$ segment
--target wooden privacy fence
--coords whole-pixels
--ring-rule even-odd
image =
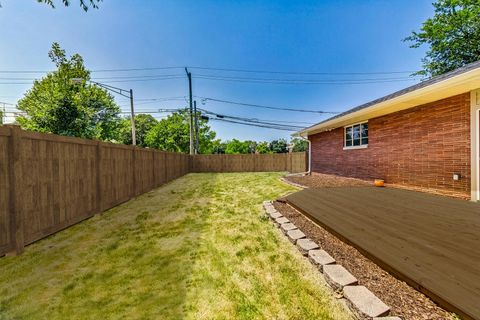
[[[190,172],[284,171],[297,172],[305,171],[306,153],[258,155],[200,155],[192,157],[188,155],[69,137],[25,131],[13,126],[0,126],[0,256],[9,252],[20,253],[25,246],[47,236],[106,210]]]
[[[10,252],[21,252],[24,246],[139,195],[185,174],[189,172],[190,158],[187,154],[174,153],[61,136],[24,131],[14,127],[2,126],[0,130],[0,255]]]
[[[294,173],[305,172],[307,167],[306,162],[307,157],[305,152],[297,152],[293,153],[269,154],[225,154],[197,155],[193,156],[191,172],[240,172],[285,171]]]

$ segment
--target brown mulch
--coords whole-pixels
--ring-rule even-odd
[[[358,179],[326,174],[316,173],[312,175],[300,176],[291,175],[285,177],[286,180],[311,188],[331,187],[354,186],[369,186],[373,185],[373,181],[369,181]]]
[[[439,307],[427,297],[414,289],[405,283],[397,279],[385,271],[363,255],[353,247],[340,240],[321,227],[314,223],[301,213],[287,204],[275,201],[274,206],[280,213],[286,217],[300,229],[304,232],[306,236],[316,242],[319,246],[330,254],[338,263],[342,265],[358,279],[359,285],[364,285],[391,308],[391,315],[398,316],[404,319],[453,319],[452,314]]]
[[[288,175],[283,178],[289,181],[309,188],[339,187],[350,186],[373,186],[373,180],[364,180],[356,178],[346,177],[336,175],[317,173],[316,172],[310,175]],[[459,198],[465,200],[469,200],[471,195],[460,192],[449,190],[432,189],[395,184],[386,183],[387,188],[388,187],[411,190],[415,191],[441,195],[454,198]]]

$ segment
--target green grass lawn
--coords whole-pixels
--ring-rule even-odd
[[[264,215],[261,206],[262,201],[275,198],[295,189],[278,180],[279,173],[246,173],[240,174],[190,174],[41,241],[30,245],[21,256],[0,258],[0,319],[291,319],[350,319],[350,317],[333,297],[318,273],[272,225]]]

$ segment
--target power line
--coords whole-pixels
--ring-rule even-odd
[[[226,122],[231,123],[249,126],[259,127],[273,129],[287,131],[293,132],[298,130],[296,129],[284,128],[280,127],[270,126],[258,124],[247,123],[230,120],[225,119],[209,118],[209,120]]]
[[[203,74],[196,74],[196,76],[201,77],[209,77],[222,79],[243,80],[266,81],[281,81],[304,82],[339,82],[362,81],[368,81],[391,80],[399,80],[412,79],[412,77],[381,77],[359,78],[337,79],[307,79],[309,78],[304,79],[294,78],[295,79],[287,78],[264,78],[250,77],[228,76],[219,75]]]
[[[298,112],[310,113],[327,114],[338,114],[338,112],[323,111],[317,110],[298,109],[294,108],[284,107],[277,107],[269,106],[239,102],[232,101],[213,98],[196,96],[197,97],[203,100],[201,101],[203,102],[212,101],[230,104],[246,106],[259,108],[270,109],[287,111]]]
[[[287,71],[265,70],[241,69],[225,68],[203,67],[196,66],[192,66],[188,68],[204,70],[221,71],[231,72],[252,73],[277,74],[305,75],[372,75],[379,74],[377,75],[384,74],[411,74],[416,72],[419,70],[393,71],[367,72],[314,72],[292,71]]]
[[[301,85],[347,85],[370,84],[411,81],[417,80],[413,78],[409,78],[390,80],[385,80],[381,79],[370,81],[364,81],[361,79],[353,79],[350,81],[339,82],[332,80],[312,80],[304,79],[306,80],[278,79],[274,80],[252,79],[244,79],[232,77],[227,77],[205,76],[197,75],[196,78],[199,79],[211,80],[229,82],[257,83],[270,84],[278,84]]]
[[[202,70],[229,72],[269,74],[279,74],[302,75],[364,75],[409,74],[413,74],[419,70],[384,71],[368,72],[314,72],[294,71],[272,70],[239,69],[233,68],[205,67],[206,66],[187,66],[187,68]],[[161,67],[154,67],[132,68],[123,68],[101,69],[95,69],[91,70],[92,73],[99,72],[123,72],[142,71],[165,70],[184,69],[184,66],[165,66]],[[47,73],[55,70],[0,70],[0,73],[11,74],[24,74]]]
[[[292,122],[287,122],[287,124],[285,124],[277,123],[280,121],[272,120],[263,120],[252,118],[247,118],[222,114],[215,113],[207,110],[198,108],[198,110],[200,110],[209,115],[212,115],[222,119],[227,118],[231,119],[245,122],[262,124],[267,125],[282,126],[290,128],[303,129],[304,127],[305,126],[291,125]],[[284,122],[286,121],[281,121]]]

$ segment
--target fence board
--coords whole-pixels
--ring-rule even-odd
[[[24,136],[21,140],[21,157],[23,184],[21,190],[16,191],[22,194],[22,200],[18,204],[18,208],[22,213],[24,235],[24,243],[29,244],[68,225],[72,221],[78,221],[78,219],[86,218],[94,214],[96,201],[96,182],[94,162],[96,149],[93,145],[58,142],[53,139],[44,140],[34,139]]]
[[[293,173],[304,172],[306,171],[306,153],[302,152],[297,153],[269,154],[224,154],[202,155],[195,155],[192,159],[192,172],[277,172],[288,171]]]
[[[9,160],[8,156],[9,140],[9,132],[4,131],[4,135],[0,135],[0,254],[2,251],[4,252],[9,249],[10,245],[10,230],[9,226],[10,222],[9,217],[9,185],[8,164]]]

